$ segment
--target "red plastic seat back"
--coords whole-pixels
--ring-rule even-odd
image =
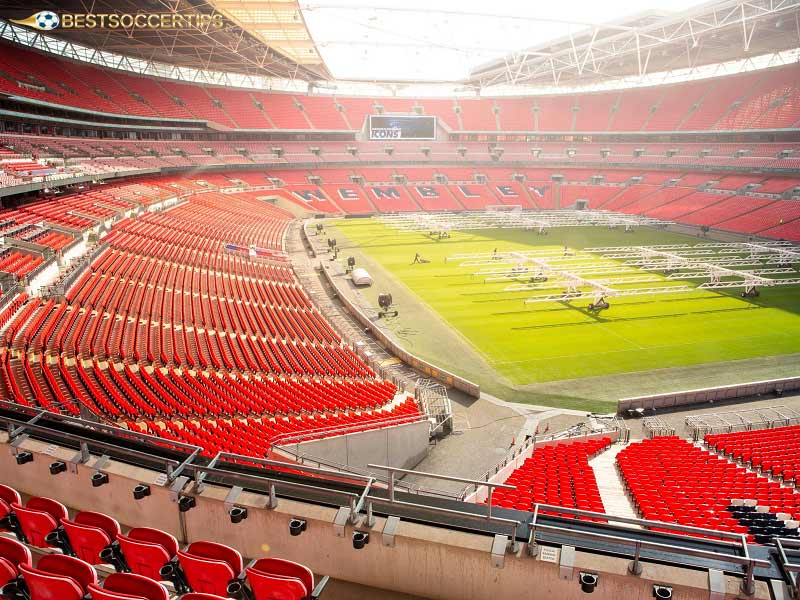
[[[247,578],[256,600],[303,600],[310,594],[311,590],[308,590],[301,580],[296,578],[263,572],[252,568],[247,568]]]
[[[218,596],[218,595],[202,593],[195,592],[191,592],[180,597],[180,600],[228,600],[228,597]]]
[[[309,594],[314,590],[314,577],[312,571],[304,565],[288,560],[276,558],[263,558],[256,561],[248,572],[255,570],[261,573],[293,578],[299,579],[303,584]]]
[[[100,552],[113,541],[106,531],[98,527],[86,526],[77,523],[66,519],[62,519],[61,523],[71,546],[78,558],[85,561],[90,564],[100,564],[104,562],[100,557]]]
[[[0,484],[0,519],[6,516],[12,510],[11,505],[15,503],[17,504],[21,504],[21,497],[17,491],[10,487]],[[8,529],[0,526],[0,531],[7,531]]]
[[[32,497],[26,502],[25,507],[29,509],[42,511],[51,515],[57,522],[68,517],[67,508],[61,503],[52,499],[44,497]]]
[[[178,551],[177,555],[187,581],[192,591],[221,595],[225,595],[229,581],[235,578],[238,573],[233,571],[229,563],[223,560],[208,559],[186,552]]]
[[[19,493],[13,488],[0,484],[0,500],[3,500],[6,504],[10,505],[13,503],[17,503],[21,504],[21,497]]]
[[[113,540],[121,531],[119,524],[115,519],[102,513],[90,511],[81,511],[74,517],[74,522],[81,525],[95,527],[99,528],[106,532],[109,537]]]
[[[76,581],[69,576],[56,575],[20,564],[19,570],[30,593],[31,600],[81,600],[84,595],[84,591]]]
[[[130,530],[127,535],[131,539],[143,542],[158,544],[162,546],[172,559],[175,555],[179,547],[177,540],[170,534],[158,529],[145,527],[137,527]]]
[[[169,597],[166,588],[152,579],[139,575],[126,573],[113,573],[106,578],[103,585],[103,589],[105,593],[142,598],[146,600],[168,600]],[[92,600],[102,600],[102,596],[97,597],[92,593]]]
[[[144,576],[154,580],[160,580],[159,571],[172,557],[163,546],[159,544],[135,539],[124,535],[119,535],[117,538],[122,554],[132,573]]]
[[[33,510],[14,502],[11,507],[16,515],[23,533],[30,544],[39,547],[51,547],[45,540],[45,537],[58,526],[58,520],[53,517],[50,513],[42,510]]]
[[[0,588],[9,582],[15,579],[19,573],[16,565],[7,559],[0,557]]]
[[[32,555],[29,549],[22,543],[10,538],[0,537],[0,558],[4,558],[14,565],[24,564],[28,566],[32,566]]]
[[[228,546],[214,542],[204,541],[198,541],[190,544],[187,550],[188,553],[202,558],[213,560],[220,560],[227,563],[236,576],[243,570],[243,560],[241,554],[236,550]]]
[[[84,589],[91,583],[97,583],[97,574],[94,568],[89,564],[77,558],[59,554],[47,554],[39,559],[37,566],[38,570],[57,575],[67,576],[73,579]]]
[[[90,585],[88,591],[92,600],[148,600],[145,597],[136,595],[124,594],[110,591],[95,585]]]

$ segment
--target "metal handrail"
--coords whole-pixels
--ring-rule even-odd
[[[388,418],[384,419],[378,418],[365,421],[352,425],[323,427],[311,430],[306,430],[301,433],[291,433],[283,434],[274,438],[270,445],[270,449],[288,444],[300,443],[317,439],[322,432],[327,436],[334,434],[343,435],[348,433],[364,431],[364,425],[380,425],[378,428],[395,425],[419,422],[426,420],[427,415],[414,415]]]
[[[390,501],[394,502],[395,473],[412,474],[421,477],[425,477],[439,480],[479,485],[487,486],[488,490],[488,503],[487,518],[492,519],[492,495],[495,488],[508,489],[516,489],[515,486],[499,483],[494,483],[452,476],[438,474],[382,465],[378,465],[369,463],[367,467],[385,470],[389,473],[389,485],[388,489],[389,493]]]
[[[800,563],[793,563],[787,553],[787,549],[796,553],[800,550],[800,540],[795,538],[777,538],[775,540],[779,558],[779,565],[784,574],[784,578],[792,590],[792,597],[796,598],[798,590],[798,578],[797,573],[800,572]]]
[[[351,465],[345,465],[333,460],[321,458],[308,453],[297,453],[285,447],[281,447],[279,451],[288,455],[300,465],[306,466],[308,461],[314,463],[320,468],[328,467],[343,474],[356,474],[365,477],[373,477],[375,480],[384,484],[388,487],[389,476],[376,474],[375,472]],[[412,484],[397,480],[394,485],[403,488],[404,492],[415,494],[423,493],[430,496],[436,496],[451,499],[460,499],[458,494],[425,486]]]
[[[540,443],[546,443],[559,440],[565,440],[592,435],[602,435],[621,430],[620,428],[610,428],[597,431],[584,431],[578,428],[584,424],[580,423],[575,426],[541,437],[535,435],[528,437],[519,445],[514,446],[506,455],[491,467],[482,472],[481,475],[474,478],[484,484],[512,461],[517,458],[530,447],[535,446]],[[460,499],[465,499],[471,489],[476,492],[479,486],[474,486],[468,483],[462,490],[459,496]]]
[[[30,407],[23,407],[0,399],[0,408],[10,408],[17,411],[21,408],[33,416],[28,421],[0,415],[0,421],[8,426],[10,442],[27,432],[54,435],[76,443],[83,456],[88,456],[88,445],[113,451],[127,459],[133,458],[147,460],[164,465],[167,481],[173,481],[181,474],[188,464],[192,463],[204,449],[201,447],[108,425]],[[182,461],[125,447],[109,442],[94,439],[40,423],[45,416],[58,422],[108,435],[152,445],[156,448],[162,448],[166,445],[187,452],[188,456]]]
[[[532,519],[519,520],[492,515],[491,499],[485,510],[476,505],[467,505],[477,510],[458,509],[458,503],[447,507],[403,500],[397,497],[394,482],[396,474],[405,474],[441,480],[485,485],[490,488],[513,489],[512,486],[381,465],[369,464],[370,468],[385,470],[390,474],[388,489],[376,489],[374,477],[345,474],[330,470],[229,453],[219,453],[212,464],[204,465],[194,462],[202,448],[104,425],[84,422],[78,419],[27,407],[23,412],[33,416],[29,421],[0,415],[0,421],[16,428],[17,438],[25,431],[53,435],[78,443],[82,448],[90,445],[112,450],[127,458],[140,458],[165,464],[174,479],[180,471],[200,484],[209,476],[219,477],[223,486],[231,486],[240,480],[257,491],[265,490],[269,495],[271,508],[277,506],[276,486],[284,491],[303,493],[307,500],[328,503],[334,502],[350,506],[350,520],[354,525],[365,506],[369,521],[375,507],[379,507],[382,514],[391,515],[397,510],[413,512],[411,518],[440,525],[449,525],[453,519],[485,524],[479,531],[486,534],[485,523],[509,529],[511,542],[515,548],[519,526],[530,526],[529,542],[534,549],[544,533],[552,533],[570,537],[570,541],[605,542],[631,547],[635,566],[641,560],[640,551],[644,549],[717,561],[744,568],[743,589],[752,589],[755,569],[772,567],[771,561],[751,557],[746,539],[743,535],[633,518],[621,517],[543,504],[534,504]],[[157,454],[119,446],[76,433],[66,432],[58,428],[58,424],[74,424],[94,433],[112,433],[159,448],[168,445],[191,451],[190,456],[181,463]],[[647,539],[625,525],[639,525],[645,530],[659,528],[658,536],[666,536],[678,542],[680,533],[691,533],[716,538],[708,543],[730,549],[731,554]],[[234,470],[232,465],[218,466],[221,459],[237,460],[267,467],[291,469],[307,476],[322,476],[308,484],[278,478],[268,472],[258,473]],[[559,517],[548,517],[549,522],[542,522],[543,511],[607,521],[602,527],[611,531],[605,533],[583,528],[574,519],[568,527],[552,523]],[[357,491],[346,491],[331,483],[333,478],[352,481]],[[42,413],[56,421],[56,425],[43,423]],[[800,571],[800,565],[793,565],[787,561],[793,571]],[[322,493],[331,500],[318,500]],[[0,402],[0,406],[10,406],[8,402]],[[421,517],[425,514],[430,515],[431,519]]]

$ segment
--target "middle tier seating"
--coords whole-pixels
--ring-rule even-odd
[[[204,446],[206,455],[224,451],[264,457],[274,439],[305,433],[309,439],[416,420],[421,416],[414,400],[397,397],[395,384],[380,379],[337,335],[299,285],[282,251],[284,233],[292,215],[249,194],[225,194],[207,191],[167,211],[119,220],[103,241],[106,245],[67,291],[63,300],[21,297],[9,305],[10,322],[5,331],[5,347],[0,348],[0,389],[17,403],[78,416],[83,409],[128,428]]]

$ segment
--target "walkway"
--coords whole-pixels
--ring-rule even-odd
[[[625,491],[623,482],[616,468],[616,456],[626,445],[613,444],[610,448],[589,461],[589,465],[593,468],[598,485],[600,495],[607,513],[614,516],[633,518],[639,518]]]

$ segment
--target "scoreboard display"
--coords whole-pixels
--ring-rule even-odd
[[[403,116],[381,115],[369,115],[369,140],[435,140],[436,116]]]

